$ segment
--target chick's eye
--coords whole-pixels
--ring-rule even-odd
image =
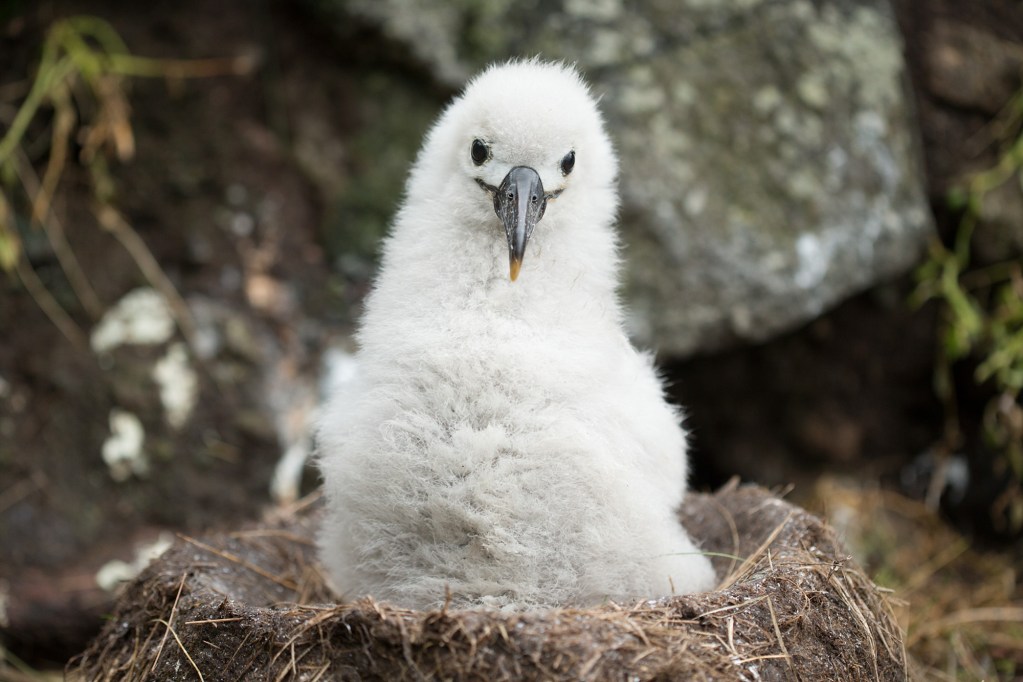
[[[566,176],[572,172],[575,164],[575,154],[574,150],[564,156],[560,163],[561,172]]]
[[[473,140],[470,151],[471,159],[476,166],[479,166],[486,162],[490,157],[490,148],[485,142],[478,138]]]

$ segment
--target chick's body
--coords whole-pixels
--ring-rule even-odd
[[[710,589],[715,577],[707,559],[698,553],[676,518],[687,474],[684,433],[648,357],[636,352],[625,337],[617,295],[615,158],[593,100],[574,70],[531,60],[493,68],[472,82],[434,126],[411,174],[405,202],[385,245],[382,268],[359,331],[359,378],[329,404],[318,433],[329,515],[321,534],[322,557],[337,588],[348,598],[367,595],[411,608],[439,607],[449,595],[457,603],[523,607],[651,597]],[[524,227],[529,245],[518,281],[509,280],[508,261],[514,226],[504,235],[494,208],[516,167],[534,171],[547,204],[536,224]],[[475,141],[484,142],[489,156],[482,164],[473,152]]]

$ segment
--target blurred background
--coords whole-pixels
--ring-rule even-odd
[[[775,489],[830,520],[874,580],[891,591],[917,679],[1023,679],[1023,403],[1023,6],[1016,0],[823,0],[441,2],[385,0],[2,1],[0,11],[0,680],[59,679],[62,666],[97,632],[120,586],[181,533],[234,527],[316,489],[307,424],[324,392],[352,372],[352,331],[376,266],[377,250],[425,130],[467,78],[491,61],[535,55],[576,62],[598,94],[621,157],[621,218],[630,331],[638,345],[654,349],[690,427],[694,488],[710,490],[734,476]]]

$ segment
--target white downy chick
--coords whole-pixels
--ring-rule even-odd
[[[687,479],[686,443],[678,411],[667,403],[650,357],[636,352],[627,338],[617,294],[618,256],[615,230],[617,161],[594,99],[573,67],[530,59],[492,67],[473,80],[433,126],[411,172],[404,201],[383,249],[382,266],[358,333],[359,376],[327,404],[317,430],[328,513],[320,535],[321,557],[334,584],[346,600],[368,595],[403,607],[427,609],[446,603],[522,608],[648,598],[713,589],[716,577],[708,559],[696,549],[677,519]]]

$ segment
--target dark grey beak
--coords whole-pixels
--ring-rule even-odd
[[[508,242],[510,265],[510,280],[515,281],[518,277],[527,243],[536,225],[544,215],[547,200],[539,174],[532,167],[518,166],[510,170],[494,194],[494,209],[504,226]]]

